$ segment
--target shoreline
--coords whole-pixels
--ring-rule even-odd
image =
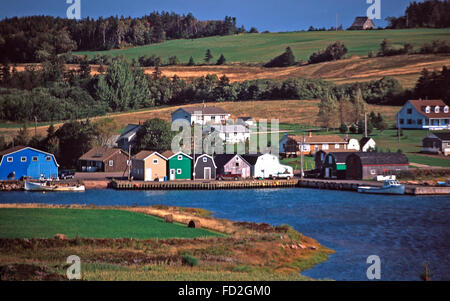
[[[320,179],[293,179],[289,180],[253,180],[231,181],[211,181],[195,180],[177,181],[153,182],[118,180],[81,180],[85,186],[87,190],[98,190],[111,188],[117,190],[226,190],[249,189],[288,188],[305,188],[344,191],[352,191],[357,192],[359,186],[369,186],[381,187],[382,183],[374,181],[352,180]],[[410,184],[406,183],[405,195],[411,195],[415,196],[426,195],[450,195],[450,187]],[[23,191],[23,181],[0,181],[0,192],[17,191]],[[64,181],[63,184],[70,185],[76,181]]]
[[[216,280],[313,280],[299,273],[325,261],[334,251],[322,245],[312,238],[305,236],[287,225],[273,226],[263,223],[239,222],[211,217],[211,212],[201,209],[159,205],[147,207],[103,206],[99,207],[75,205],[68,206],[35,204],[0,204],[0,212],[8,209],[37,210],[41,209],[76,210],[112,210],[132,212],[138,214],[148,215],[162,219],[171,214],[174,223],[186,226],[194,218],[203,228],[225,234],[217,237],[179,238],[160,239],[156,238],[137,239],[129,238],[92,238],[86,237],[66,238],[63,233],[59,237],[47,238],[0,238],[0,257],[3,266],[37,265],[44,268],[47,273],[55,277],[64,275],[62,269],[52,267],[62,265],[64,259],[62,254],[71,253],[79,255],[89,268],[83,279],[88,280]],[[185,264],[184,260],[189,257],[195,259],[196,265]],[[23,280],[46,280],[28,274]],[[30,243],[34,251],[29,254]],[[54,258],[62,258],[60,262]]]

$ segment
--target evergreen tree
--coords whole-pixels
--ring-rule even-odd
[[[322,99],[319,105],[318,121],[321,125],[325,127],[327,131],[331,128],[336,126],[338,105],[336,99],[330,93],[326,93],[328,94],[323,98]]]
[[[276,57],[266,64],[263,66],[268,67],[287,67],[292,66],[296,64],[295,57],[290,47],[287,47],[284,53],[279,56]]]
[[[210,61],[213,57],[213,56],[210,49],[206,49],[208,50],[206,51],[204,61],[207,63],[211,62]]]
[[[187,65],[190,66],[194,66],[195,64],[195,62],[192,56],[191,56]]]
[[[217,61],[216,65],[222,65],[226,63],[226,59],[222,53],[221,55]]]
[[[339,130],[341,134],[345,134],[348,133],[348,129],[349,130],[347,125],[345,123],[341,123],[341,125],[339,129]]]

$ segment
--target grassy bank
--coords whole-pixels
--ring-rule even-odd
[[[407,29],[405,30],[357,31],[323,32],[297,32],[254,34],[246,34],[218,37],[213,37],[191,40],[174,40],[156,44],[117,50],[76,52],[76,54],[92,56],[96,54],[105,55],[122,55],[130,59],[137,59],[141,56],[154,54],[166,60],[171,56],[176,55],[182,62],[187,63],[191,55],[197,63],[203,62],[206,49],[211,49],[215,61],[223,53],[228,62],[240,62],[257,63],[266,62],[283,52],[286,47],[290,46],[298,60],[307,60],[312,53],[327,46],[332,41],[341,41],[347,46],[350,55],[365,56],[371,50],[377,51],[381,42],[386,38],[391,40],[394,45],[402,45],[407,42],[417,47],[437,39],[448,40],[450,36],[450,29]]]
[[[51,238],[58,234],[63,234],[70,238],[75,238],[76,236],[88,238],[120,238],[124,237],[137,239],[156,238],[190,238],[208,236],[220,236],[221,234],[202,229],[192,229],[180,224],[165,223],[163,219],[152,216],[139,213],[118,210],[62,209],[34,208],[27,209],[7,208],[0,208],[0,237],[5,238]]]
[[[321,245],[313,239],[303,235],[288,226],[278,226],[214,219],[204,210],[163,206],[141,207],[99,208],[95,209],[79,206],[70,207],[31,205],[0,205],[0,216],[3,223],[15,223],[16,231],[11,227],[4,231],[4,224],[0,225],[0,280],[64,280],[67,267],[65,258],[75,254],[81,258],[81,272],[83,280],[187,280],[238,280],[311,280],[299,273],[326,260],[333,251]],[[50,236],[51,231],[42,236],[40,229],[45,229],[57,219],[68,223],[66,216],[74,213],[86,216],[93,215],[102,218],[96,222],[88,219],[82,221],[97,224],[92,230],[85,229],[79,237],[70,239],[38,238]],[[186,223],[193,218],[198,219],[209,235],[197,231],[196,237],[184,233],[185,238],[160,238],[170,236],[162,229],[167,229],[167,224],[161,223],[159,218],[172,213],[177,231],[171,237],[181,237],[184,228],[189,231],[198,229],[187,229]],[[146,231],[153,224],[150,230],[156,238],[135,239],[135,232]],[[23,234],[24,223],[33,224],[35,229],[27,229],[27,235]],[[29,237],[32,232],[34,237],[24,239],[4,237]],[[112,238],[91,238],[103,236],[106,232]],[[116,218],[114,225],[107,220],[112,217]],[[144,216],[146,220],[136,220],[137,216]],[[41,215],[47,218],[41,220]],[[18,220],[13,222],[12,217]],[[68,228],[66,233],[71,234]]]

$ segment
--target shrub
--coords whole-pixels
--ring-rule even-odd
[[[198,265],[199,261],[199,259],[189,254],[184,254],[182,258],[182,263],[183,265],[187,265],[193,267]]]
[[[335,61],[344,58],[348,51],[347,47],[342,43],[342,42],[338,41],[334,43],[329,45],[328,46],[325,50],[324,50],[314,53],[310,56],[309,63],[312,64],[329,61]]]

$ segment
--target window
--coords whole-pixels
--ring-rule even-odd
[[[207,163],[207,158],[205,156],[203,159],[203,163]]]
[[[237,167],[239,167],[239,162],[236,162],[235,165]]]
[[[183,158],[183,156],[182,155],[178,155],[178,160],[182,160]]]
[[[404,124],[404,119],[400,119],[400,124]]]
[[[113,160],[109,160],[109,163],[108,163],[111,168],[114,164],[114,161]]]
[[[8,157],[7,160],[7,162],[13,162],[13,157]]]
[[[407,109],[407,114],[412,114],[412,109],[410,108]]]
[[[418,119],[417,122],[418,125],[422,125],[423,124],[423,120],[422,119]]]
[[[51,156],[46,156],[46,160],[47,162],[51,161]]]
[[[446,106],[444,108],[444,113],[449,113],[449,108],[450,107]]]
[[[331,164],[333,163],[333,160],[331,156],[327,157],[330,159],[328,160],[330,165]]]
[[[438,107],[437,105],[434,110],[435,113],[439,113],[440,109],[439,105]]]
[[[339,149],[340,148],[340,144],[335,144],[335,149]]]
[[[373,170],[370,170],[371,175],[375,175],[376,174],[376,170],[375,169],[371,169]]]
[[[182,171],[181,169],[177,169],[177,171],[176,171],[178,175],[181,175]]]
[[[158,159],[153,159],[153,164],[156,164],[154,165],[158,164]]]
[[[328,150],[329,149],[329,145],[327,144],[323,144],[322,147],[323,150]]]
[[[32,159],[33,162],[37,162],[38,161],[38,157],[37,156],[33,156]]]
[[[27,162],[27,157],[21,157],[21,162]]]
[[[427,113],[430,113],[431,108],[428,106],[425,108],[425,112]]]
[[[411,125],[412,124],[412,120],[410,119],[408,119],[407,122],[407,124]]]

